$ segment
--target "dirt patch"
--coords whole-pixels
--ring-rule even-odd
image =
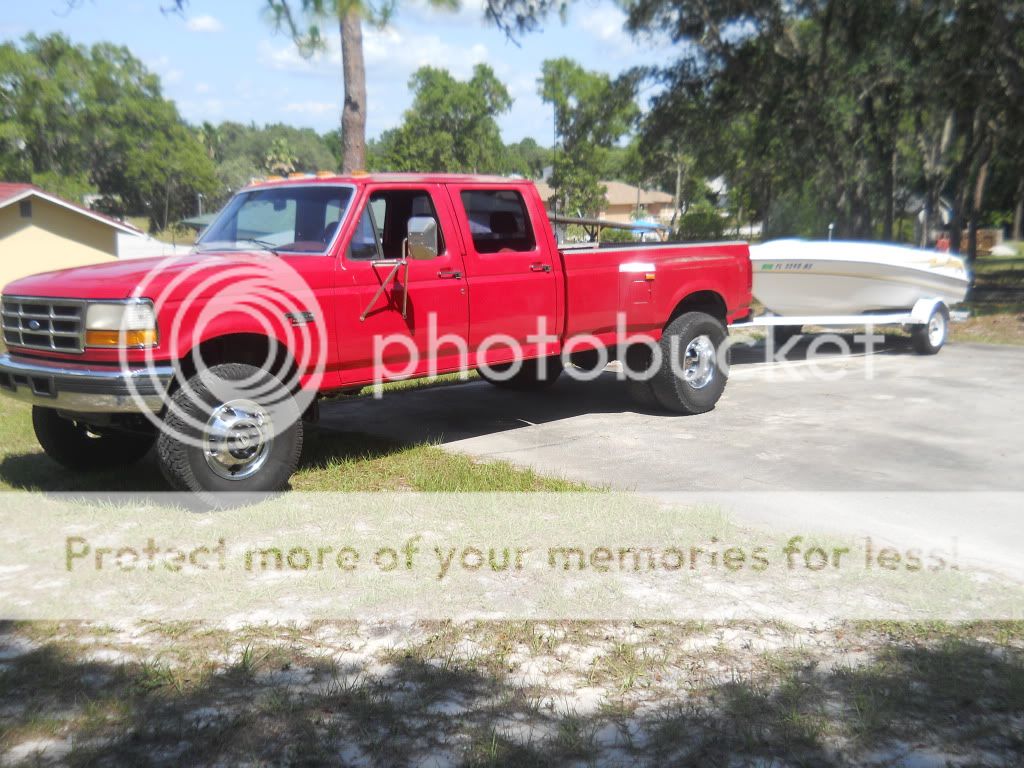
[[[620,624],[515,622],[455,624],[324,623],[305,626],[220,628],[197,624],[146,624],[117,628],[80,624],[9,624],[0,635],[0,698],[4,715],[0,743],[4,764],[93,763],[342,763],[356,765],[507,765],[723,763],[789,765],[1013,764],[1024,748],[1024,624],[917,625],[871,623],[798,628],[779,624]]]

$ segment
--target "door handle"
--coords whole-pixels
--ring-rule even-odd
[[[461,279],[462,275],[459,271],[448,269],[443,269],[438,271],[437,277],[441,279]]]
[[[550,265],[537,262],[530,265],[530,270],[534,272],[551,272],[552,268]]]

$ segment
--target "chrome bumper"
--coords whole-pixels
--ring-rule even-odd
[[[137,413],[146,410],[158,413],[163,406],[165,395],[175,371],[170,365],[126,370],[119,368],[91,368],[83,366],[28,361],[0,354],[0,393],[35,405],[80,413]]]

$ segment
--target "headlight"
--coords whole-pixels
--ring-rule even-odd
[[[151,347],[156,345],[158,337],[155,313],[150,301],[122,303],[93,303],[87,306],[86,321],[85,346],[90,347],[123,348]]]

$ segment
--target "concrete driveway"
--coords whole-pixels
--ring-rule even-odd
[[[606,371],[597,381],[581,383],[564,377],[551,389],[537,393],[506,392],[479,381],[326,405],[321,412],[325,428],[366,432],[411,442],[430,441],[483,459],[504,459],[541,472],[624,490],[658,495],[693,491],[1024,491],[1024,348],[953,344],[931,358],[911,354],[908,344],[898,338],[879,355],[834,356],[818,363],[806,360],[806,343],[787,362],[766,363],[760,346],[734,355],[733,371],[723,399],[713,413],[692,417],[640,412],[628,397],[625,384]],[[923,496],[894,506],[855,504],[855,513],[815,516],[806,508],[748,512],[746,522],[765,525],[801,525],[813,522],[818,527],[845,533],[873,531],[964,537],[968,532],[999,563],[1020,565],[1024,549],[1024,513],[1010,513],[1006,504],[1015,497],[979,510],[966,496],[949,497],[940,505],[929,504]],[[949,500],[963,498],[970,511]]]

